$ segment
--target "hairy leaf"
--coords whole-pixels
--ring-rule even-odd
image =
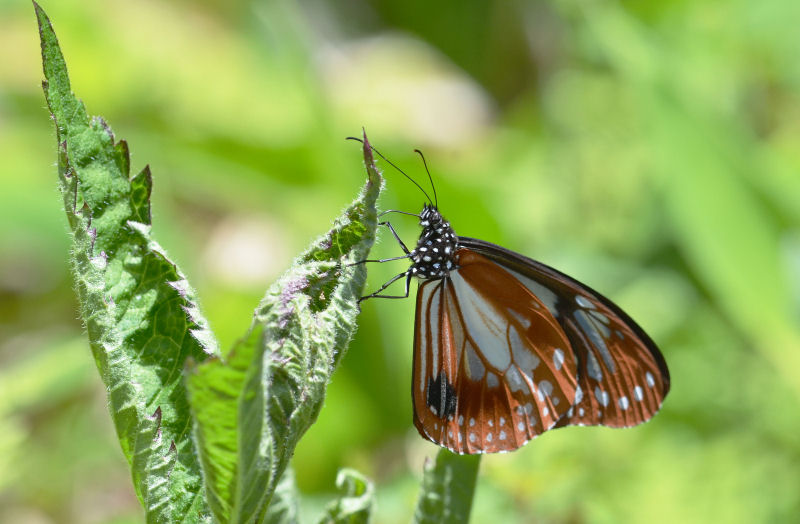
[[[219,522],[263,522],[278,480],[284,472],[300,438],[315,420],[322,406],[327,385],[355,330],[355,320],[366,274],[364,265],[350,265],[366,257],[374,241],[377,219],[375,204],[382,182],[365,135],[363,151],[369,179],[361,194],[335,222],[333,228],[296,260],[291,269],[270,288],[256,311],[250,332],[223,358],[215,358],[191,368],[188,382],[196,424],[195,433],[207,485],[209,506]]]
[[[280,479],[276,487],[268,508],[266,517],[263,521],[269,524],[292,524],[298,522],[299,518],[299,494],[296,485],[294,472],[291,467],[287,467]]]
[[[199,522],[209,520],[200,470],[190,434],[191,420],[182,373],[187,358],[198,362],[217,352],[216,345],[185,278],[150,235],[150,195],[152,184],[149,167],[131,177],[127,143],[116,140],[110,128],[100,117],[90,118],[81,102],[72,94],[66,65],[48,17],[38,5],[34,4],[39,24],[45,80],[43,86],[49,108],[57,128],[59,184],[73,240],[70,258],[82,314],[97,367],[107,388],[112,418],[125,456],[131,464],[135,490],[145,509],[147,522]]]

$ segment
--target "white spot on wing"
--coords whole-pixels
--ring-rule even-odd
[[[594,389],[595,397],[600,404],[604,406],[604,407],[608,405],[609,401],[609,396],[607,392],[603,390],[598,386]]]
[[[506,439],[506,435],[505,431],[500,431],[499,436],[499,440],[504,440]]]
[[[642,401],[643,399],[643,391],[641,387],[637,385],[634,389],[634,397],[636,401]]]
[[[581,307],[593,309],[595,308],[595,305],[585,297],[578,295],[577,295],[575,299],[577,304],[581,306]]]
[[[469,422],[469,426],[472,427],[474,427],[476,423],[475,419],[474,418],[470,418]]]
[[[491,442],[493,438],[492,433],[488,433],[486,436],[486,440],[487,442]]]
[[[545,397],[549,397],[552,393],[553,389],[553,385],[547,380],[543,380],[539,382],[537,394],[540,402],[544,402]]]
[[[524,422],[520,421],[517,425],[517,427],[519,431],[523,431],[525,429],[525,425]]]
[[[598,311],[592,311],[588,313],[597,320],[606,325],[608,325],[610,322],[609,318],[604,314]],[[607,338],[610,334],[610,331],[606,330],[604,332]]]
[[[627,410],[629,406],[629,401],[627,397],[628,396],[622,396],[618,401],[618,403],[619,407],[623,410]]]
[[[647,385],[651,388],[655,386],[655,381],[653,375],[648,371],[645,376]]]
[[[529,389],[533,387],[534,381],[532,370],[531,372],[526,372],[523,368],[521,371],[524,379],[526,379],[526,385]]]
[[[591,351],[586,352],[587,360],[586,364],[589,377],[590,377],[597,381],[601,381],[603,377],[602,371],[598,362],[593,352]]]
[[[477,438],[476,439],[476,434],[472,432],[470,432],[469,435],[469,440],[472,444],[473,443],[475,442]]]
[[[576,404],[580,402],[583,398],[583,393],[582,389],[579,384],[576,388],[575,395],[575,399],[574,403]]]
[[[556,370],[561,370],[562,367],[565,361],[565,357],[564,353],[561,349],[557,348],[554,350],[553,359],[554,365]]]
[[[610,373],[615,373],[615,364],[607,346],[605,340],[611,333],[606,326],[591,317],[583,310],[574,311],[574,316],[581,329],[589,338],[592,345],[601,356]],[[590,364],[590,375],[592,373]],[[592,355],[591,351],[588,355]],[[595,365],[597,363],[595,358]]]
[[[514,366],[512,366],[505,372],[505,376],[510,389],[512,392],[521,391],[525,385],[522,377]]]
[[[516,319],[524,330],[529,329],[531,324],[530,319],[524,316],[518,312],[513,309],[509,308],[508,311],[514,319]]]

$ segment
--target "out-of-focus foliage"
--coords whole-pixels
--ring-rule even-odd
[[[368,522],[374,506],[374,486],[372,482],[361,474],[354,470],[346,468],[339,471],[336,478],[336,484],[341,493],[339,498],[328,504],[325,514],[319,522],[326,524],[359,524]]]
[[[481,459],[481,455],[467,455],[459,456],[446,449],[441,449],[434,460],[425,460],[422,488],[414,516],[414,522],[422,524],[455,524],[468,522],[470,517],[471,503],[474,497],[475,485]]]
[[[674,386],[659,416],[636,429],[570,428],[548,433],[515,453],[483,459],[473,511],[474,521],[519,522],[783,522],[800,511],[800,243],[800,74],[796,29],[800,5],[782,0],[666,2],[329,2],[60,0],[41,3],[57,26],[73,84],[92,114],[103,114],[132,147],[134,171],[147,161],[156,170],[153,235],[185,269],[224,348],[244,331],[264,290],[353,194],[363,177],[360,149],[343,138],[366,127],[375,146],[424,184],[424,171],[411,149],[422,148],[433,170],[442,211],[460,234],[484,238],[557,266],[619,302],[659,343],[671,368]],[[0,522],[140,522],[142,517],[112,427],[68,277],[68,238],[55,176],[56,151],[39,84],[42,78],[34,12],[26,0],[0,2],[0,426]],[[352,466],[376,482],[377,522],[407,522],[414,511],[424,458],[437,450],[417,436],[411,423],[410,374],[413,300],[364,302],[358,334],[334,379],[319,419],[299,446],[292,464],[305,502],[299,513],[306,521],[323,513],[339,467]],[[400,175],[388,170],[382,208],[416,211],[424,197]],[[370,267],[370,289],[405,268],[401,262]],[[418,231],[413,219],[393,218],[402,237],[413,243]],[[383,258],[400,253],[387,234],[372,254]]]

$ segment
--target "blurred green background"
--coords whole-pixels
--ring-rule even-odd
[[[42,0],[60,39],[76,94],[131,145],[134,171],[150,163],[155,181],[153,212],[156,237],[188,274],[224,347],[242,335],[265,288],[356,194],[365,177],[358,144],[343,140],[364,128],[379,149],[424,184],[424,172],[412,149],[424,149],[437,185],[440,206],[459,234],[483,238],[552,264],[607,294],[638,320],[662,348],[672,373],[672,391],[656,419],[636,429],[568,428],[546,434],[515,453],[484,458],[473,515],[475,522],[790,522],[800,518],[800,40],[800,3],[780,0],[458,2],[380,1]],[[54,133],[39,86],[42,76],[34,13],[28,0],[0,1],[0,523],[139,522],[143,518],[107,413],[106,400],[80,323],[67,264],[69,236],[56,185]],[[302,442],[294,459],[307,520],[333,493],[336,468],[351,465],[378,483],[378,522],[407,522],[416,499],[422,464],[437,448],[418,437],[411,423],[410,379],[414,300],[365,302],[358,333],[333,381],[320,419]],[[417,211],[424,200],[418,190],[390,169],[381,207]],[[405,268],[402,262],[370,267],[369,290]],[[419,230],[411,217],[393,218],[406,243],[414,243]],[[374,255],[396,256],[399,248],[385,231]]]

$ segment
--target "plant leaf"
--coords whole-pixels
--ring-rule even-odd
[[[424,473],[422,489],[414,517],[414,522],[427,524],[440,523],[468,523],[480,461],[481,455],[457,455],[445,449],[440,449],[434,465],[428,458],[424,467]]]
[[[272,498],[268,508],[266,517],[263,521],[270,524],[292,524],[299,521],[299,496],[295,481],[294,471],[291,467],[287,467],[280,479],[276,487]]]
[[[362,193],[335,222],[333,228],[297,259],[290,270],[270,288],[256,311],[250,331],[224,359],[212,359],[200,365],[192,366],[187,380],[195,416],[195,433],[207,485],[209,506],[219,522],[263,522],[278,479],[286,468],[299,439],[316,419],[323,402],[327,385],[354,332],[358,305],[366,275],[364,266],[347,264],[365,259],[374,241],[377,224],[376,201],[382,182],[365,135],[364,155],[368,178]]]
[[[203,497],[203,481],[190,434],[191,419],[181,373],[187,357],[199,362],[218,352],[216,343],[197,307],[185,277],[151,238],[149,200],[152,184],[149,167],[131,178],[128,148],[124,141],[116,141],[110,128],[100,117],[90,119],[83,104],[72,94],[65,62],[49,20],[43,10],[34,3],[39,26],[45,81],[42,86],[57,130],[59,184],[73,240],[71,263],[83,318],[96,364],[109,393],[109,407],[124,454],[131,465],[135,490],[145,509],[147,522],[208,521],[209,517]]]
[[[371,481],[355,470],[346,468],[339,471],[336,481],[336,487],[344,493],[336,500],[328,505],[325,516],[320,520],[321,524],[335,523],[340,524],[360,524],[368,522],[371,513],[374,505],[374,487]]]

